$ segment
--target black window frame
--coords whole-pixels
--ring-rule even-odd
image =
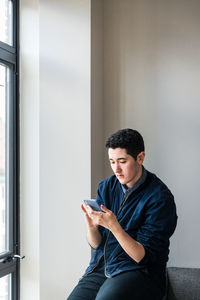
[[[9,158],[9,172],[13,175],[9,175],[9,226],[10,230],[9,235],[9,242],[12,247],[10,251],[0,254],[0,278],[7,275],[12,274],[12,282],[11,289],[12,300],[20,300],[20,292],[19,288],[20,284],[20,261],[13,256],[16,255],[20,255],[20,207],[19,194],[20,190],[19,186],[20,170],[20,155],[19,112],[19,0],[11,0],[13,3],[13,44],[12,46],[0,41],[0,61],[3,65],[8,66],[11,71],[11,91],[10,98],[11,100],[9,106],[9,132],[8,136],[10,149],[8,154]]]

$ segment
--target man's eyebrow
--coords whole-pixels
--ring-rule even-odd
[[[120,158],[116,159],[118,160],[126,160],[126,158],[124,157]],[[114,160],[111,158],[109,158],[109,160]]]

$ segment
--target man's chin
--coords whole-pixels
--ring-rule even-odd
[[[120,183],[122,184],[126,184],[126,180],[123,178],[117,177]]]

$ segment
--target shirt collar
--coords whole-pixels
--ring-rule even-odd
[[[146,179],[147,175],[147,173],[146,169],[142,166],[142,175],[138,180],[133,186],[133,187],[127,189],[126,185],[123,185],[121,184],[122,189],[125,195],[126,192],[127,193],[129,194],[139,188],[139,186],[143,184]]]

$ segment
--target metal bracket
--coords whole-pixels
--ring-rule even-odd
[[[20,259],[21,260],[25,258],[25,256],[22,256],[15,254],[11,256],[7,256],[2,262],[3,263],[10,262],[16,259]]]

